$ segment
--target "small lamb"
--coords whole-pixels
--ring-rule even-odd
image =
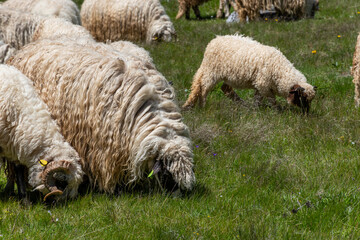
[[[200,67],[194,77],[189,97],[183,107],[186,109],[194,106],[199,99],[201,107],[205,105],[206,97],[218,82],[224,81],[223,92],[234,100],[239,98],[232,88],[241,89],[255,89],[255,98],[259,101],[267,97],[274,106],[276,103],[275,96],[278,95],[286,98],[289,104],[301,107],[303,111],[309,112],[311,102],[315,96],[315,88],[306,82],[305,76],[295,68],[291,62],[276,48],[261,44],[248,37],[233,35],[227,36],[218,36],[209,43],[205,51],[204,58]]]

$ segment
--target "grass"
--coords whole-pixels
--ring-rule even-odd
[[[124,193],[114,196],[92,192],[59,206],[50,208],[39,203],[27,208],[21,207],[16,199],[0,200],[0,239],[55,239],[242,239],[358,239],[360,235],[360,189],[360,111],[354,107],[352,78],[350,72],[355,44],[360,27],[360,4],[358,0],[329,0],[320,2],[320,10],[315,19],[292,22],[259,21],[247,24],[226,25],[224,20],[214,19],[218,4],[218,0],[211,0],[200,7],[200,12],[208,19],[201,21],[174,20],[178,3],[174,0],[162,2],[174,23],[178,36],[178,41],[150,46],[140,44],[150,52],[157,67],[174,85],[180,106],[187,98],[193,76],[200,64],[206,44],[217,35],[237,33],[247,35],[264,44],[278,47],[299,70],[305,74],[309,82],[319,88],[309,116],[302,116],[299,110],[287,107],[285,100],[279,99],[284,111],[267,108],[254,109],[233,103],[222,94],[219,86],[209,95],[206,107],[183,113],[184,120],[190,128],[194,144],[197,184],[194,192],[182,198],[174,198],[158,193],[149,194],[138,192]],[[248,102],[252,103],[253,91],[242,90],[237,93]],[[5,180],[2,174],[0,180],[0,193],[5,185]]]

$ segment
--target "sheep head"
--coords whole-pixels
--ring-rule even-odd
[[[169,42],[173,40],[176,40],[176,32],[169,18],[165,15],[163,16],[162,16],[153,23],[149,28],[148,33],[148,37],[147,42],[150,43],[165,41],[165,42]]]
[[[152,170],[159,185],[162,190],[166,189],[168,191],[173,192],[179,189],[182,190],[192,190],[195,183],[195,176],[193,170],[193,160],[192,154],[184,145],[178,149],[167,149],[157,160],[152,162]]]
[[[311,102],[315,95],[315,91],[316,87],[310,87],[313,89],[307,89],[297,84],[293,86],[292,86],[290,90],[288,95],[287,100],[289,104],[297,106],[301,108],[303,112],[307,114],[309,111]],[[308,84],[307,84],[307,85],[311,86]]]
[[[46,167],[42,173],[41,176],[46,189],[50,192],[44,196],[44,202],[48,197],[53,197],[57,200],[67,197],[67,194],[71,196],[74,189],[70,189],[72,184],[69,183],[74,181],[73,172],[77,171],[75,166],[69,161],[65,160],[61,160],[59,161],[53,161],[46,165]],[[77,192],[77,185],[75,190]]]

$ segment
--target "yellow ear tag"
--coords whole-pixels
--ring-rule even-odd
[[[154,172],[153,170],[149,173],[148,178],[151,178]]]
[[[39,160],[39,161],[42,166],[46,166],[48,163],[46,160],[43,159]]]

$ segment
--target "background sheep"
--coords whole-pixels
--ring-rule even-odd
[[[172,88],[162,90],[150,82],[146,73],[147,69],[139,67],[144,63],[136,61],[133,56],[122,55],[110,46],[103,44],[95,44],[91,46],[85,46],[66,39],[62,39],[58,41],[42,40],[27,45],[10,60],[10,64],[16,66],[34,81],[35,87],[49,107],[51,112],[59,124],[65,137],[80,154],[84,170],[89,176],[91,183],[98,186],[102,190],[113,193],[117,185],[129,184],[138,182],[146,176],[151,170],[162,179],[167,179],[175,183],[182,189],[191,189],[196,181],[193,171],[193,157],[188,129],[182,122],[181,115],[177,106],[172,99],[168,99],[158,92],[174,92]],[[52,61],[56,55],[57,61]]]
[[[232,35],[227,36],[218,36],[209,43],[205,51],[203,60],[201,65],[194,77],[189,97],[183,107],[186,108],[194,106],[199,98],[201,107],[205,105],[206,97],[216,84],[222,81],[226,84],[222,89],[226,95],[230,95],[235,98],[232,88],[243,89],[255,89],[255,95],[258,101],[261,101],[263,97],[269,98],[272,104],[275,104],[275,94],[287,98],[289,104],[300,106],[303,110],[308,112],[311,100],[315,97],[314,87],[307,83],[304,75],[297,70],[293,66],[280,51],[273,47],[263,45],[247,37]]]
[[[178,0],[179,4],[179,10],[177,14],[176,19],[179,19],[185,14],[186,19],[190,19],[190,9],[193,8],[195,14],[198,19],[202,18],[201,17],[200,12],[198,6],[210,0]]]
[[[319,6],[319,0],[236,0],[237,10],[239,15],[240,21],[244,22],[254,20],[260,17],[261,11],[274,10],[276,13],[277,17],[289,20],[296,20],[304,17],[308,17],[313,18],[315,15],[315,11],[317,11]]]
[[[108,40],[115,41],[121,40],[140,41],[145,41],[148,43],[161,40],[166,41],[171,41],[175,34],[175,30],[169,17],[167,16],[163,7],[158,0],[149,0],[145,1],[141,0],[124,0],[120,1],[112,0],[84,0],[81,10],[81,15],[83,26],[99,41],[104,41]]]
[[[353,82],[355,86],[355,95],[354,100],[355,98],[355,103],[356,107],[359,107],[360,103],[360,35],[359,33],[357,40],[356,47],[355,45],[355,50],[353,58],[352,75],[354,77]]]
[[[63,36],[67,36],[75,39],[84,38],[93,39],[89,32],[81,26],[71,24],[70,22],[57,18],[46,18],[23,12],[1,7],[0,10],[0,37],[4,43],[9,44],[12,48],[18,49],[27,44],[38,39],[47,38],[57,38]]]
[[[28,182],[32,188],[36,189],[46,194],[45,199],[50,196],[64,193],[63,197],[67,196],[72,197],[76,196],[78,187],[82,180],[83,171],[81,170],[80,159],[76,151],[67,143],[59,132],[58,127],[48,111],[46,106],[40,99],[36,93],[30,80],[13,67],[4,65],[0,65],[0,117],[0,157],[5,158],[9,162],[16,163],[16,168],[17,182],[19,194],[22,198],[26,196],[26,186],[24,177],[28,169]],[[48,163],[45,168],[38,162],[44,158]],[[15,179],[9,179],[10,182]]]
[[[36,15],[50,16],[62,18],[74,24],[81,25],[81,21],[78,7],[73,1],[69,0],[8,0],[2,4],[3,7],[10,8],[26,12],[32,13]]]

